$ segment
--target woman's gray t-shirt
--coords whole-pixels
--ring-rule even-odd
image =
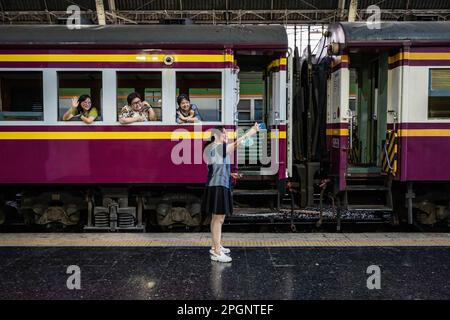
[[[216,186],[221,186],[226,188],[230,188],[231,182],[230,175],[231,177],[231,171],[230,156],[226,152],[226,143],[220,144],[213,143],[208,146],[206,151],[207,153],[208,175],[207,187]]]

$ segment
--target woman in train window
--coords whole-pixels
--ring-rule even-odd
[[[202,120],[198,109],[198,105],[192,104],[191,105],[189,97],[185,94],[180,94],[177,98],[177,102],[178,106],[176,116],[176,121],[178,124],[187,123],[191,123],[198,122]]]
[[[220,126],[215,127],[212,133],[211,141],[205,145],[204,154],[208,167],[208,178],[203,199],[203,213],[211,216],[211,227],[212,246],[210,252],[211,260],[222,262],[231,262],[231,257],[227,255],[231,249],[225,248],[221,245],[221,230],[226,215],[232,214],[233,208],[233,203],[231,189],[231,177],[237,179],[237,173],[231,173],[231,167],[230,156],[239,145],[243,141],[259,131],[259,127],[256,122],[255,125],[246,133],[232,143],[228,143],[227,131],[224,127]]]
[[[138,92],[133,92],[127,96],[127,101],[128,105],[123,107],[119,115],[119,122],[122,124],[127,124],[135,122],[152,121],[156,121],[156,115],[154,111],[148,102],[142,101],[141,97]]]
[[[96,108],[92,106],[91,97],[88,95],[81,95],[79,98],[75,97],[72,100],[72,107],[67,110],[63,116],[63,121],[76,120],[80,120],[87,124],[90,124],[94,122],[98,116],[98,112]]]

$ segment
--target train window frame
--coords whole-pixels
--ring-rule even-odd
[[[240,98],[237,107],[238,117],[238,121],[242,123],[249,122],[264,122],[264,100],[262,96],[247,96],[249,97],[244,97]],[[249,110],[241,111],[240,111],[238,107],[240,102],[243,101],[249,101],[250,105],[250,106]],[[257,109],[256,108],[256,101],[260,101],[261,103],[261,118],[256,118]],[[239,119],[239,113],[242,113],[241,112],[250,114],[249,115],[250,119],[246,120],[242,119]]]
[[[437,89],[433,88],[433,77],[432,73],[436,70],[446,70],[449,74],[450,79],[450,68],[428,68],[428,93],[427,104],[428,102],[427,109],[427,118],[434,120],[450,120],[450,106],[447,111],[444,111],[444,116],[438,115],[434,116],[430,113],[433,111],[430,109],[432,106],[432,101],[435,100],[445,98],[450,102],[450,89]],[[435,109],[434,112],[438,112]]]
[[[220,69],[216,68],[212,69],[191,69],[181,68],[174,70],[174,89],[173,91],[175,95],[174,100],[174,106],[175,106],[174,110],[173,119],[173,123],[177,125],[196,125],[200,124],[205,125],[216,125],[224,122],[226,118],[224,110],[225,110],[224,101],[225,101],[226,83],[224,69]],[[177,73],[216,73],[220,74],[221,82],[221,93],[220,98],[218,98],[219,111],[220,115],[220,119],[213,121],[207,121],[203,120],[198,122],[188,123],[182,123],[180,124],[176,122],[176,109],[178,106],[176,100],[178,96],[177,91]],[[184,93],[183,91],[179,94]]]
[[[60,69],[55,69],[56,83],[56,122],[61,125],[75,125],[75,126],[85,124],[81,121],[64,121],[62,118],[63,114],[60,114],[60,82],[59,73],[99,73],[101,86],[99,94],[100,104],[97,108],[99,114],[98,119],[94,120],[90,125],[90,126],[98,124],[104,124],[105,116],[105,111],[110,109],[104,107],[108,104],[105,100],[105,78],[104,69],[98,69],[96,68],[90,69],[68,68]]]
[[[1,68],[0,73],[12,73],[10,74],[17,73],[39,73],[40,75],[41,86],[40,85],[41,92],[40,101],[42,105],[42,111],[40,111],[40,119],[18,119],[12,120],[2,119],[4,115],[4,112],[0,112],[0,121],[1,125],[6,125],[25,124],[29,125],[34,124],[40,124],[44,123],[46,118],[45,97],[45,76],[44,69],[40,68],[39,69],[35,68]],[[16,113],[21,111],[4,111],[8,112]],[[23,113],[29,113],[34,111],[23,111]],[[1,99],[1,93],[0,91],[0,101]]]
[[[238,100],[237,108],[238,118],[239,122],[252,121],[253,119],[252,114],[253,116],[252,107],[252,99],[246,98],[242,98]],[[245,115],[244,114],[248,115],[248,119],[244,119],[240,118],[241,115]],[[242,108],[242,107],[245,102],[245,105],[248,101],[248,108]]]
[[[133,69],[125,68],[123,69],[114,69],[115,79],[115,102],[116,100],[115,109],[115,124],[120,124],[119,119],[119,115],[120,111],[117,104],[118,98],[118,92],[119,88],[118,81],[118,77],[119,73],[159,73],[161,78],[161,89],[160,87],[161,99],[160,97],[161,102],[160,106],[161,110],[161,119],[157,120],[140,122],[135,122],[126,125],[160,125],[166,123],[165,119],[166,117],[164,114],[165,102],[164,85],[166,76],[165,69]],[[145,100],[145,97],[142,98]]]

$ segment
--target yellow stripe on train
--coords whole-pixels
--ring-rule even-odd
[[[227,54],[157,54],[0,54],[0,62],[115,62],[158,63],[162,63],[167,55],[173,56],[175,62],[234,62],[233,55]]]
[[[343,129],[326,129],[326,135],[329,136],[348,136],[349,134],[349,129],[345,128]]]
[[[450,129],[399,129],[398,132],[398,136],[405,137],[450,137]]]
[[[282,66],[286,66],[287,62],[287,59],[285,58],[279,58],[281,59],[277,59],[271,62],[267,68],[267,70],[269,70],[276,67]]]
[[[105,132],[100,132],[0,132],[0,140],[169,140],[192,139],[207,139],[211,137],[211,132],[189,132],[183,131],[167,132]],[[276,132],[271,132],[269,137],[273,138],[286,139],[286,131],[279,131],[277,136]],[[228,136],[231,140],[235,138],[235,132],[228,132]]]
[[[448,52],[435,52],[431,53],[413,52],[400,52],[393,56],[388,57],[388,63],[391,64],[401,60],[450,60],[450,53]]]
[[[398,137],[450,137],[450,129],[399,129],[397,132]],[[332,129],[328,128],[330,129],[326,129],[326,136],[349,136],[349,131],[347,128],[343,129]]]

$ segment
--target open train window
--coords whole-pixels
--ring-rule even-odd
[[[221,103],[222,93],[222,72],[176,72],[176,84],[177,96],[180,94],[187,94],[190,99],[190,103],[198,106],[198,110],[200,115],[201,121],[221,121],[222,115],[222,107]],[[175,107],[178,108],[175,100],[174,102]]]
[[[450,118],[450,69],[430,69],[429,74],[429,85],[428,108],[428,118]]]
[[[127,105],[127,97],[130,93],[135,92],[139,93],[143,100],[147,101],[151,106],[155,113],[157,122],[162,120],[162,76],[161,72],[117,72],[117,113],[119,113],[122,108]]]
[[[43,121],[43,81],[42,72],[25,72],[16,71],[12,72],[0,72],[0,121]]]
[[[62,122],[64,113],[72,106],[72,98],[76,97],[77,98],[83,95],[89,95],[91,98],[91,106],[97,110],[98,118],[97,116],[96,121],[101,121],[102,89],[102,72],[98,71],[81,71],[83,72],[75,71],[62,71],[57,73],[58,75],[58,119]],[[80,121],[78,117],[72,118]]]

